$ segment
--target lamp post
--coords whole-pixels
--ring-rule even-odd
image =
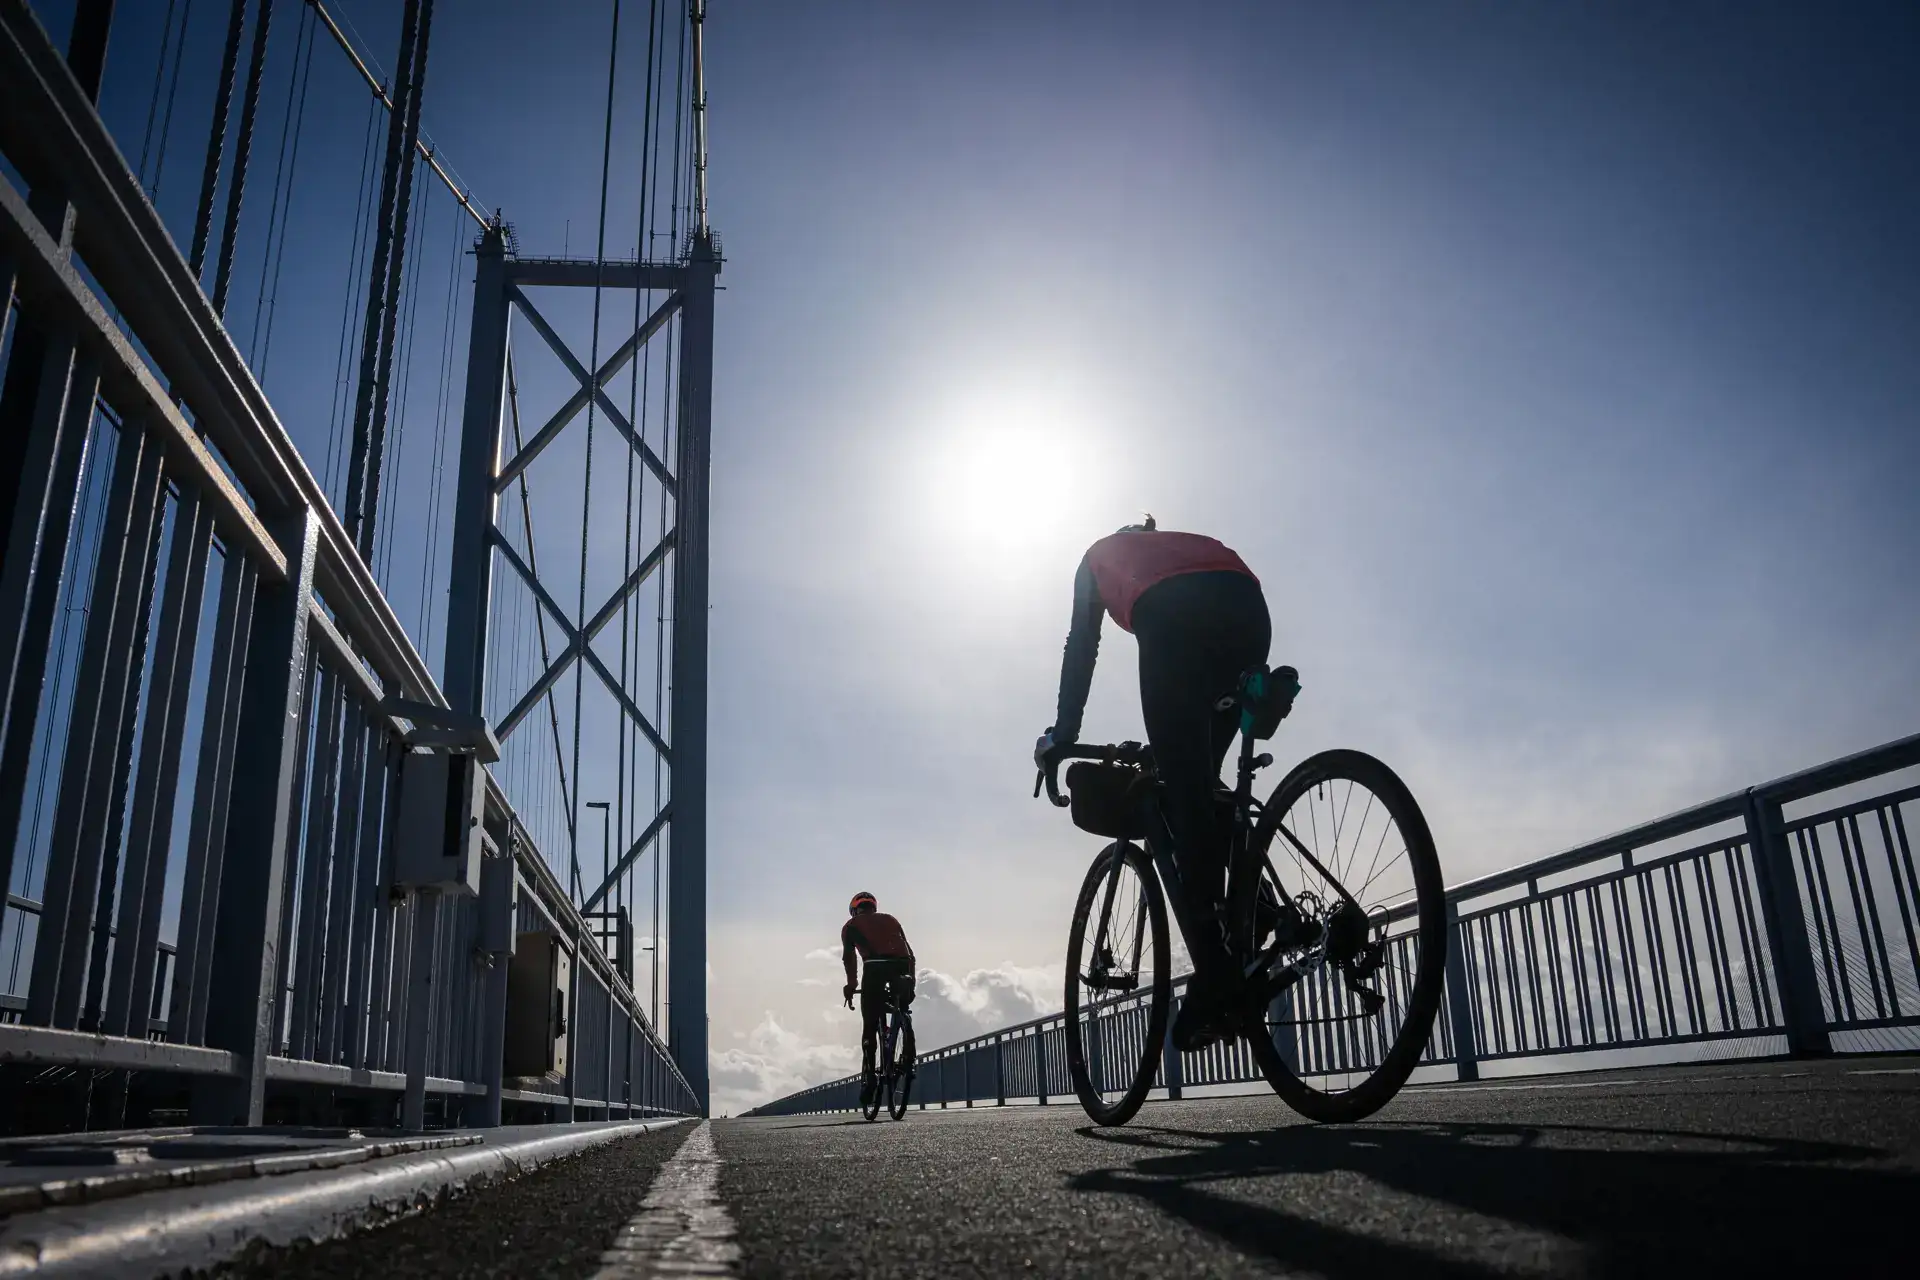
[[[611,871],[610,854],[610,803],[605,801],[587,801],[584,806],[589,809],[598,809],[602,814],[603,820],[602,877],[601,884],[604,885]],[[603,953],[606,949],[605,932],[600,930],[600,939]]]

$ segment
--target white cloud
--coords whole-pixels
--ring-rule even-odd
[[[913,1012],[918,1045],[931,1049],[1057,1011],[1062,1007],[1063,972],[1060,966],[1023,966],[1005,962],[993,968],[975,969],[958,978],[931,968],[921,968]]]
[[[745,1038],[745,1046],[716,1052],[709,1063],[714,1111],[734,1114],[801,1089],[851,1074],[859,1067],[858,1016],[838,1007],[821,1011],[823,1039],[814,1039],[783,1024],[770,1010]],[[1063,975],[1059,966],[1022,966],[1007,962],[992,968],[970,970],[961,978],[930,968],[920,969],[913,1012],[917,1039],[924,1048],[935,1048],[1059,1010]],[[802,984],[811,985],[819,980],[802,978]]]
[[[715,1114],[739,1114],[753,1106],[815,1084],[852,1073],[860,1067],[857,1024],[851,1034],[833,1043],[811,1041],[782,1025],[770,1011],[746,1037],[745,1048],[729,1048],[712,1055],[709,1066],[711,1106]]]

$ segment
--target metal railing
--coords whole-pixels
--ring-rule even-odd
[[[440,1094],[446,1121],[498,1123],[504,1104],[631,1113],[699,1108],[628,984],[604,955],[498,787],[489,780],[480,897],[390,892],[399,760],[422,727],[394,702],[448,705],[82,89],[21,0],[0,0],[0,301],[11,300],[3,399],[21,456],[0,497],[0,881],[11,882],[17,856],[41,859],[43,891],[6,898],[3,936],[32,962],[23,991],[12,981],[0,1004],[0,1070],[79,1069],[119,1082],[119,1112],[134,1078],[182,1083],[196,1118],[260,1123],[270,1096],[316,1090],[403,1096],[406,1123],[422,1124],[426,1095]],[[564,938],[576,962],[567,1077],[515,1090],[501,1075],[508,955],[516,926],[545,928]],[[44,832],[20,824],[30,765],[52,802]],[[160,937],[177,911],[175,943]]]
[[[1540,1066],[1605,1051],[1674,1050],[1717,1042],[1728,1055],[1809,1054],[1877,1047],[1875,1033],[1920,1026],[1920,885],[1908,823],[1920,814],[1920,786],[1900,786],[1788,820],[1783,810],[1920,765],[1920,734],[1714,800],[1546,859],[1450,889],[1446,992],[1422,1063],[1473,1080],[1484,1062]],[[1066,1064],[1064,1017],[1055,1013],[920,1055],[914,1090],[922,1106],[1056,1099],[1073,1091]],[[1297,986],[1294,1061],[1305,1076],[1326,1075],[1377,1060],[1380,1046],[1312,1033],[1313,1012],[1338,995],[1323,981]],[[1243,1040],[1185,1054],[1165,1043],[1156,1085],[1174,1099],[1196,1086],[1246,1084],[1262,1078]],[[1107,1089],[1124,1088],[1118,1063],[1138,1062],[1147,1025],[1143,997],[1131,995],[1098,1004],[1089,1066]],[[849,1075],[765,1104],[754,1115],[855,1110],[860,1078]],[[1392,946],[1410,946],[1414,933],[1394,934]]]

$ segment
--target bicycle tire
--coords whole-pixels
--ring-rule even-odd
[[[911,1021],[902,1024],[900,1029],[902,1052],[896,1059],[888,1078],[886,1090],[886,1102],[889,1113],[895,1121],[902,1120],[908,1108],[908,1100],[914,1076],[914,1036]]]
[[[1166,1035],[1171,997],[1171,982],[1167,916],[1163,891],[1150,859],[1143,849],[1127,842],[1117,842],[1102,850],[1090,867],[1078,898],[1070,930],[1065,980],[1065,1038],[1070,1077],[1085,1112],[1097,1125],[1122,1126],[1136,1114],[1154,1083]],[[1147,999],[1147,1019],[1137,1061],[1117,1063],[1131,1071],[1126,1090],[1110,1105],[1089,1073],[1085,1030],[1090,1022],[1083,1016],[1079,964],[1088,923],[1097,901],[1105,902],[1104,888],[1115,857],[1124,857],[1142,886],[1153,950],[1153,973]]]
[[[1355,1087],[1332,1092],[1312,1086],[1286,1059],[1262,1013],[1260,1023],[1245,1028],[1257,1064],[1275,1093],[1293,1109],[1310,1120],[1328,1123],[1354,1122],[1374,1113],[1394,1097],[1414,1070],[1430,1039],[1442,995],[1446,945],[1445,888],[1431,832],[1410,790],[1386,764],[1363,752],[1331,749],[1304,760],[1278,785],[1263,812],[1255,837],[1270,875],[1276,876],[1269,856],[1278,826],[1295,802],[1323,783],[1346,781],[1366,787],[1383,804],[1403,834],[1416,897],[1417,935],[1410,947],[1417,966],[1404,1003],[1406,1015],[1391,1046],[1367,1076]]]

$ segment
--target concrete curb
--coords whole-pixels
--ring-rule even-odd
[[[445,1150],[414,1153],[340,1169],[310,1171],[211,1187],[183,1188],[91,1205],[66,1206],[0,1221],[0,1277],[144,1277],[214,1266],[231,1258],[256,1239],[272,1245],[336,1237],[431,1202],[449,1190],[479,1181],[520,1176],[546,1163],[621,1138],[686,1122],[675,1119],[572,1127],[552,1135]]]

